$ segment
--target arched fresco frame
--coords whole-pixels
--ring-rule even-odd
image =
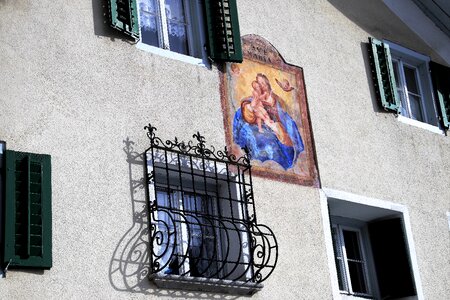
[[[242,63],[226,63],[221,76],[221,99],[227,145],[236,156],[243,155],[241,147],[249,147],[253,168],[253,174],[271,179],[309,186],[319,187],[319,177],[317,169],[315,153],[304,80],[303,69],[286,63],[275,47],[262,37],[255,35],[247,35],[242,38],[244,59]]]

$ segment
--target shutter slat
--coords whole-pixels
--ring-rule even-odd
[[[5,153],[6,170],[5,175],[6,176],[5,183],[5,236],[4,234],[3,264],[8,264],[11,260],[15,258],[15,244],[16,220],[15,218],[16,214],[16,171],[16,158],[15,160],[16,152],[6,150]],[[20,224],[18,226],[20,229]]]
[[[377,94],[382,106],[387,110],[394,111],[398,113],[400,109],[400,104],[399,97],[397,92],[393,66],[389,47],[390,46],[374,38],[369,38],[370,45],[369,48],[369,53],[371,57],[371,62],[373,73],[373,77]]]
[[[26,200],[27,208],[26,212],[27,217],[26,222],[27,220],[26,227],[26,257],[30,257],[30,245],[31,243],[30,230],[31,206],[30,195],[31,191],[30,174],[30,158],[31,157],[27,156],[24,159],[25,170],[26,178],[26,188],[27,186],[26,195]]]
[[[43,267],[50,268],[52,265],[52,229],[51,222],[52,218],[51,207],[51,158],[48,154],[42,157],[42,168],[41,172],[42,174],[41,181],[42,179],[41,194],[42,216],[41,221],[45,221],[47,226],[42,225],[42,237],[43,235],[42,244],[42,263]],[[45,199],[47,201],[42,201]]]
[[[204,0],[204,8],[206,16],[208,36],[208,49],[210,58],[217,61],[242,62],[242,53],[240,35],[238,16],[236,0]]]

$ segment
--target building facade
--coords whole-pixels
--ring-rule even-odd
[[[124,1],[54,1],[0,0],[0,140],[7,142],[2,147],[2,274],[0,282],[1,299],[150,299],[193,299],[236,298],[245,293],[256,299],[448,299],[450,295],[450,140],[448,134],[450,63],[449,8],[446,1],[440,1],[380,0],[256,1],[239,0],[231,23],[241,40],[225,41],[228,56],[212,41],[213,3],[232,6],[236,1],[138,1],[120,13]],[[240,279],[231,272],[226,281],[191,282],[155,280],[157,274],[181,276],[193,259],[210,261],[211,257],[192,254],[174,269],[157,247],[176,243],[148,241],[154,229],[148,224],[152,210],[148,201],[160,199],[185,199],[186,189],[178,191],[166,182],[179,175],[178,187],[188,181],[196,203],[195,183],[209,177],[195,173],[206,169],[189,164],[193,179],[181,178],[181,162],[171,164],[179,168],[169,175],[167,159],[160,161],[145,154],[152,146],[149,122],[162,140],[193,141],[197,132],[216,150],[237,141],[227,123],[225,80],[235,73],[249,46],[250,35],[270,46],[283,62],[300,70],[303,86],[295,85],[294,93],[303,87],[305,104],[299,109],[304,119],[296,119],[289,105],[278,110],[287,113],[303,139],[303,147],[293,159],[301,162],[307,150],[312,172],[318,180],[294,182],[272,175],[265,168],[251,175],[252,203],[260,224],[268,225],[276,240],[271,242],[277,258],[263,288],[257,281],[257,272],[241,275],[254,285],[239,286]],[[21,164],[8,165],[8,152],[27,156],[31,196],[34,184],[52,185],[41,190],[52,202],[40,224],[33,224],[33,199],[23,211],[31,213],[27,234],[31,237],[34,226],[51,228],[40,239],[42,261],[27,265],[26,259],[33,255],[33,238],[28,238],[28,251],[22,262],[4,258],[11,247],[17,249],[21,225],[11,223],[11,208],[17,219],[22,209],[19,203],[10,208],[7,200],[23,190],[18,183]],[[248,266],[256,255],[249,240],[233,247],[239,252],[238,264]],[[42,162],[40,174],[52,174],[33,183],[32,165],[43,156],[31,156],[26,153],[51,155],[51,162]],[[175,220],[181,247],[188,239],[188,228],[194,221]],[[270,119],[253,122],[253,130],[277,131],[269,111]],[[269,78],[275,92],[286,99],[290,87]],[[192,265],[186,277],[213,277],[210,266],[198,269],[195,276]],[[209,172],[230,186],[224,174],[239,174],[217,167]],[[15,191],[9,195],[10,171],[16,167]],[[240,204],[246,196],[230,196],[239,192],[239,183],[227,199]],[[293,148],[298,147],[287,123],[283,123]],[[219,206],[211,208],[207,215],[228,214]],[[244,228],[256,238],[273,235]],[[256,167],[274,165],[270,162],[252,161]],[[237,234],[222,243],[236,245]],[[248,83],[247,96],[259,92]],[[147,168],[158,168],[158,163],[166,163],[165,172]],[[159,255],[161,266],[155,271],[155,256]],[[233,255],[214,254],[218,261]],[[239,212],[244,224],[251,216]],[[150,175],[165,174],[165,179],[155,179]],[[169,189],[157,188],[158,182],[166,184]],[[15,246],[9,245],[9,237],[14,236]],[[229,230],[228,224],[213,230]],[[204,237],[200,251],[207,248]],[[311,139],[304,138],[306,127]],[[220,287],[206,289],[207,284]]]

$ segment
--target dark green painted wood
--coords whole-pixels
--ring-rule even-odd
[[[396,88],[396,84],[389,46],[386,44],[374,38],[369,38],[370,45],[369,45],[373,75],[376,91],[381,104],[386,110],[390,110],[398,113],[400,109],[400,100]]]
[[[238,16],[237,5],[236,0],[204,0],[204,8],[206,17],[208,41],[208,46],[207,46],[210,58],[215,61],[230,62],[242,62],[243,59]]]
[[[138,21],[137,0],[109,0],[109,9],[110,25],[114,28],[127,34],[135,38],[139,38],[139,25]]]
[[[42,201],[42,219],[43,223],[42,230],[42,266],[46,268],[52,268],[52,210],[51,201],[52,197],[51,182],[51,158],[48,154],[44,156],[42,156],[42,181],[41,185],[42,199],[46,199],[46,201]]]
[[[16,213],[15,204],[16,195],[15,190],[16,181],[15,176],[15,164],[16,160],[15,157],[16,152],[7,150],[5,153],[5,165],[6,169],[5,174],[5,214],[4,235],[3,264],[7,264],[15,258],[15,232],[16,228],[15,223],[15,217]]]
[[[432,79],[435,96],[438,102],[440,113],[440,118],[443,126],[448,130],[450,126],[450,68],[433,62],[431,62],[430,65]]]
[[[23,199],[27,201],[26,210],[27,210],[26,227],[26,257],[30,257],[30,244],[31,234],[30,230],[31,226],[30,222],[31,216],[31,206],[30,195],[31,191],[30,188],[31,184],[30,179],[30,156],[26,156],[23,158],[26,170],[25,177],[26,182],[25,185],[26,186],[25,199]]]
[[[19,152],[7,150],[5,154],[6,158],[6,195],[5,208],[5,239],[3,263],[7,263],[11,262],[10,266],[25,267],[48,268],[52,267],[52,239],[51,198],[51,157],[48,155]]]

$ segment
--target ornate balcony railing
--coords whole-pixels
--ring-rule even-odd
[[[149,125],[145,127],[151,146],[146,150],[145,155],[150,217],[150,276],[160,286],[175,287],[161,282],[177,281],[176,287],[189,289],[193,286],[205,290],[205,286],[222,287],[221,291],[228,291],[227,287],[246,289],[247,293],[252,293],[261,288],[261,284],[273,271],[277,263],[278,245],[275,236],[269,227],[257,223],[252,183],[250,157],[245,148],[245,155],[238,158],[228,152],[227,148],[216,151],[214,147],[207,147],[203,136],[198,133],[193,136],[197,142],[164,141],[156,136],[156,128]]]

